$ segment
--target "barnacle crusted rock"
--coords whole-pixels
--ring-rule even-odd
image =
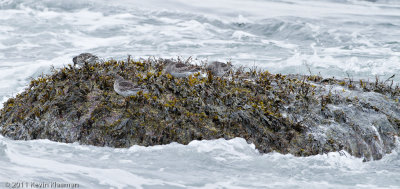
[[[1,133],[7,137],[20,140],[43,139],[69,143],[74,142],[98,146],[127,147],[134,145],[142,145],[147,146],[175,142],[186,144],[193,140],[241,137],[254,144],[259,151],[265,153],[274,151],[302,156],[320,154],[344,149],[354,156],[363,157],[367,160],[380,158],[394,148],[400,125],[399,88],[393,88],[383,84],[326,79],[316,76],[284,75],[252,70],[247,72],[242,69],[236,69],[225,77],[217,77],[209,73],[207,78],[197,74],[186,77],[176,78],[162,71],[166,62],[160,59],[156,61],[118,61],[112,60],[101,63],[86,64],[81,67],[68,66],[57,70],[53,70],[53,74],[32,80],[28,88],[23,92],[5,103],[0,115]],[[118,74],[149,91],[145,93],[140,92],[133,96],[125,97],[117,94],[113,89],[114,79],[111,75]]]

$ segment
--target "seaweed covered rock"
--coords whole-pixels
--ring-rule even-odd
[[[161,60],[153,61],[119,61],[111,60],[101,63],[85,64],[80,67],[69,66],[57,70],[53,70],[53,74],[41,77],[32,81],[25,91],[5,103],[0,115],[1,134],[14,139],[48,139],[66,143],[76,142],[98,146],[127,147],[134,145],[142,145],[147,146],[175,142],[186,144],[193,140],[241,137],[254,144],[259,151],[265,153],[274,151],[302,156],[319,154],[343,149],[358,157],[364,157],[368,160],[379,159],[394,148],[400,125],[399,89],[373,83],[340,81],[333,79],[323,79],[317,76],[282,75],[252,70],[247,73],[238,68],[226,77],[215,77],[210,73],[205,77],[198,73],[187,77],[177,78],[163,72],[166,61]],[[116,73],[145,89],[146,93],[140,92],[133,96],[124,97],[115,93],[113,85]]]

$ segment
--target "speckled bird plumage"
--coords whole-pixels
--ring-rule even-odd
[[[124,78],[118,75],[115,76],[114,86],[114,90],[117,94],[127,97],[125,96],[129,96],[136,95],[139,91],[148,92],[148,90],[137,86],[133,82],[125,80]]]
[[[217,76],[222,76],[232,68],[232,65],[230,64],[220,62],[216,61],[212,62],[205,68],[209,71],[214,75]]]
[[[82,53],[80,54],[79,55],[74,57],[73,60],[74,66],[79,65],[79,66],[83,66],[85,63],[86,62],[88,64],[93,64],[100,59],[98,57],[90,53]]]
[[[175,77],[186,77],[193,74],[201,71],[201,69],[200,67],[188,64],[179,63],[171,61],[167,61],[167,63],[165,67],[165,72]]]

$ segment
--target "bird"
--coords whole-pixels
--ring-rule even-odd
[[[81,66],[85,65],[85,63],[89,64],[93,64],[97,62],[99,59],[98,57],[90,53],[82,53],[77,56],[73,57],[73,62],[75,67],[77,65]]]
[[[222,76],[233,67],[232,66],[230,63],[224,63],[216,61],[212,62],[206,67],[206,70],[211,72],[213,75],[218,76]]]
[[[171,61],[171,60],[168,59],[164,62],[166,62],[165,68],[165,72],[175,77],[186,77],[193,74],[201,71],[201,68],[197,66],[176,62]]]
[[[144,88],[142,88],[134,84],[133,82],[125,80],[123,77],[117,74],[115,74],[114,89],[114,90],[116,93],[125,97],[130,96],[136,95],[139,91],[141,91],[145,93],[148,93],[148,90]]]

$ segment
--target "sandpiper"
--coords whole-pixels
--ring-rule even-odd
[[[85,63],[89,64],[93,64],[100,59],[98,57],[90,53],[82,53],[79,55],[74,57],[73,60],[74,66],[79,65],[79,66],[83,66]]]
[[[115,76],[114,86],[114,90],[116,93],[125,97],[135,95],[140,91],[143,91],[144,93],[148,93],[148,90],[140,87],[134,84],[133,82],[125,80],[124,78],[117,74]]]
[[[165,72],[170,74],[175,77],[186,77],[193,74],[201,71],[201,69],[200,67],[188,64],[186,64],[170,61],[172,60],[166,60],[165,71]]]
[[[216,61],[212,62],[205,68],[209,71],[214,75],[217,76],[222,76],[228,71],[231,69],[232,66],[229,62],[228,64]]]

